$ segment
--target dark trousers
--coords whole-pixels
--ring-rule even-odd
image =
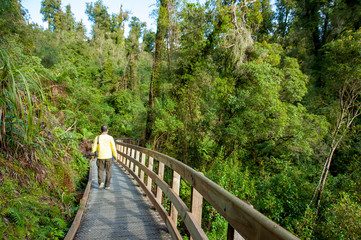
[[[98,175],[98,184],[100,184],[103,182],[104,178],[103,179],[104,170],[106,171],[105,186],[105,187],[109,187],[110,185],[111,178],[111,174],[112,158],[108,159],[97,159]]]

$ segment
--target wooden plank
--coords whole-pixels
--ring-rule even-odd
[[[135,149],[131,149],[131,156],[134,160],[136,150]],[[130,163],[130,168],[133,172],[134,170],[134,163],[132,160]]]
[[[203,197],[196,189],[192,187],[191,194],[191,211],[194,217],[197,221],[200,225],[201,224],[202,216],[203,201]]]
[[[125,165],[129,167],[130,162],[126,156],[125,159]],[[129,156],[130,152],[130,148],[128,147],[127,146],[125,154],[128,156]]]
[[[196,221],[201,227],[202,217],[203,199],[203,197],[196,189],[192,187],[191,194],[191,213]],[[192,240],[192,236],[190,239]]]
[[[127,152],[127,148],[124,146],[122,153],[126,154]],[[128,160],[123,156],[121,157],[123,157],[122,161],[125,165],[126,164],[126,160]]]
[[[153,171],[153,157],[149,156],[148,163],[148,168],[152,173]],[[153,190],[151,189],[152,187],[152,179],[147,173],[147,187],[149,190],[149,191]]]
[[[146,154],[142,153],[141,162],[141,164],[145,166],[146,156]],[[140,178],[143,183],[145,182],[144,175],[144,171],[142,170],[140,170]]]
[[[124,151],[125,155],[128,155],[129,148],[125,146],[125,153]],[[125,164],[127,166],[129,160],[125,157],[123,155]]]
[[[117,158],[116,161],[119,162],[121,161],[121,158],[120,157],[122,156],[118,155],[117,154]],[[121,151],[121,149],[123,146],[118,145],[119,149],[117,150]]]
[[[300,239],[295,236],[277,224],[266,217],[243,201],[233,195],[219,186],[215,183],[190,167],[175,159],[155,151],[137,146],[129,145],[122,143],[125,146],[130,146],[158,160],[177,172],[197,190],[235,229],[238,232],[244,237],[248,239]]]
[[[124,152],[124,146],[120,145],[119,144],[120,148],[120,152]],[[123,162],[123,156],[119,155],[120,157],[120,162]]]
[[[159,178],[163,180],[164,176],[164,163],[160,162],[159,162],[158,169],[158,174]],[[156,198],[160,203],[162,203],[162,189],[158,186],[157,185]]]
[[[135,157],[136,161],[138,161],[139,163],[140,157],[140,151],[136,151],[136,159]],[[135,173],[139,178],[139,169],[137,165],[135,167]]]
[[[180,176],[177,172],[173,171],[172,189],[179,197],[180,183]],[[171,203],[170,216],[173,222],[173,223],[177,224],[178,212],[176,208],[173,203]]]
[[[120,149],[120,146],[118,145],[116,145],[116,151],[117,153]],[[114,158],[114,160],[115,162],[119,160],[118,159],[119,156],[116,157],[118,158]]]

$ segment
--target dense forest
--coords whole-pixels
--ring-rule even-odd
[[[86,4],[86,13],[92,23],[92,29],[85,29],[83,22],[76,22],[70,6],[63,6],[60,0],[41,0],[41,10],[47,29],[29,22],[29,15],[19,0],[0,0],[0,205],[0,236],[4,239],[60,239],[64,237],[77,209],[77,193],[84,187],[89,161],[80,150],[97,135],[102,124],[108,124],[112,136],[139,138],[142,145],[173,157],[196,169],[236,196],[248,202],[265,215],[302,239],[361,239],[361,57],[361,0],[207,0],[201,3],[173,0],[158,0],[156,15],[157,28],[155,33],[136,17],[130,17],[129,11],[122,8],[110,11],[101,0]],[[226,221],[206,203],[207,213],[203,217],[203,226],[210,239],[226,239]],[[125,34],[127,24],[130,30]]]

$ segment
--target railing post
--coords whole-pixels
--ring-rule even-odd
[[[153,171],[153,157],[149,156],[148,163],[148,169],[151,171]],[[147,187],[150,192],[151,192],[152,188],[151,190],[152,186],[152,178],[148,176],[147,177]]]
[[[134,160],[135,152],[136,150],[131,148],[131,156]],[[134,165],[133,161],[130,161],[130,168],[133,172],[134,170]]]
[[[123,152],[124,146],[122,145],[117,145],[119,146],[119,150],[122,154]],[[119,161],[122,162],[123,162],[123,156],[119,154],[118,153],[119,157]]]
[[[234,240],[235,231],[233,227],[228,223],[227,234],[227,240]]]
[[[127,154],[127,148],[128,147],[124,146],[123,151],[124,154]],[[124,156],[122,160],[124,164],[125,166],[126,164],[127,158],[125,157]]]
[[[120,145],[119,144],[119,149],[122,154],[124,151],[124,146]],[[119,162],[120,164],[123,160],[123,156],[120,154],[116,154],[119,155]]]
[[[131,148],[127,147],[127,156],[131,156]],[[130,165],[130,161],[127,157],[126,161],[126,165],[129,169]]]
[[[141,162],[142,165],[145,166],[145,160],[146,154],[142,153]],[[144,171],[140,170],[140,178],[143,183],[145,182],[144,179]]]
[[[116,152],[120,150],[120,146],[116,144],[115,147],[116,149],[115,150]],[[118,162],[119,156],[117,153],[117,157],[116,159],[114,155],[113,158],[114,156],[114,161],[117,162]]]
[[[127,148],[125,145],[123,148],[123,153],[126,154],[127,154]],[[126,164],[126,157],[122,157],[122,161],[124,164],[125,166]]]
[[[180,175],[175,171],[173,171],[172,189],[179,197],[180,181]],[[177,225],[177,222],[178,212],[173,203],[171,203],[170,216],[174,224]]]
[[[203,201],[203,197],[196,189],[192,187],[191,192],[191,212],[193,216],[199,225],[201,226],[202,214]],[[192,240],[192,236],[189,238]]]
[[[165,179],[164,178],[164,163],[163,163],[159,161],[158,170],[158,175],[161,180]],[[157,185],[156,198],[159,202],[161,205],[162,201],[162,191],[160,187],[158,186]]]
[[[138,165],[135,165],[135,173],[138,178],[139,176],[139,169]],[[139,163],[140,157],[140,151],[136,151],[136,161],[138,161]]]

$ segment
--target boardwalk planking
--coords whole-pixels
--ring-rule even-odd
[[[107,190],[98,188],[96,163],[92,163],[93,172],[91,189],[85,212],[79,229],[74,239],[82,240],[103,239],[171,239],[166,227],[158,213],[152,209],[154,209],[152,205],[141,190],[124,172],[119,166],[113,163],[112,170],[112,176],[111,189]]]

